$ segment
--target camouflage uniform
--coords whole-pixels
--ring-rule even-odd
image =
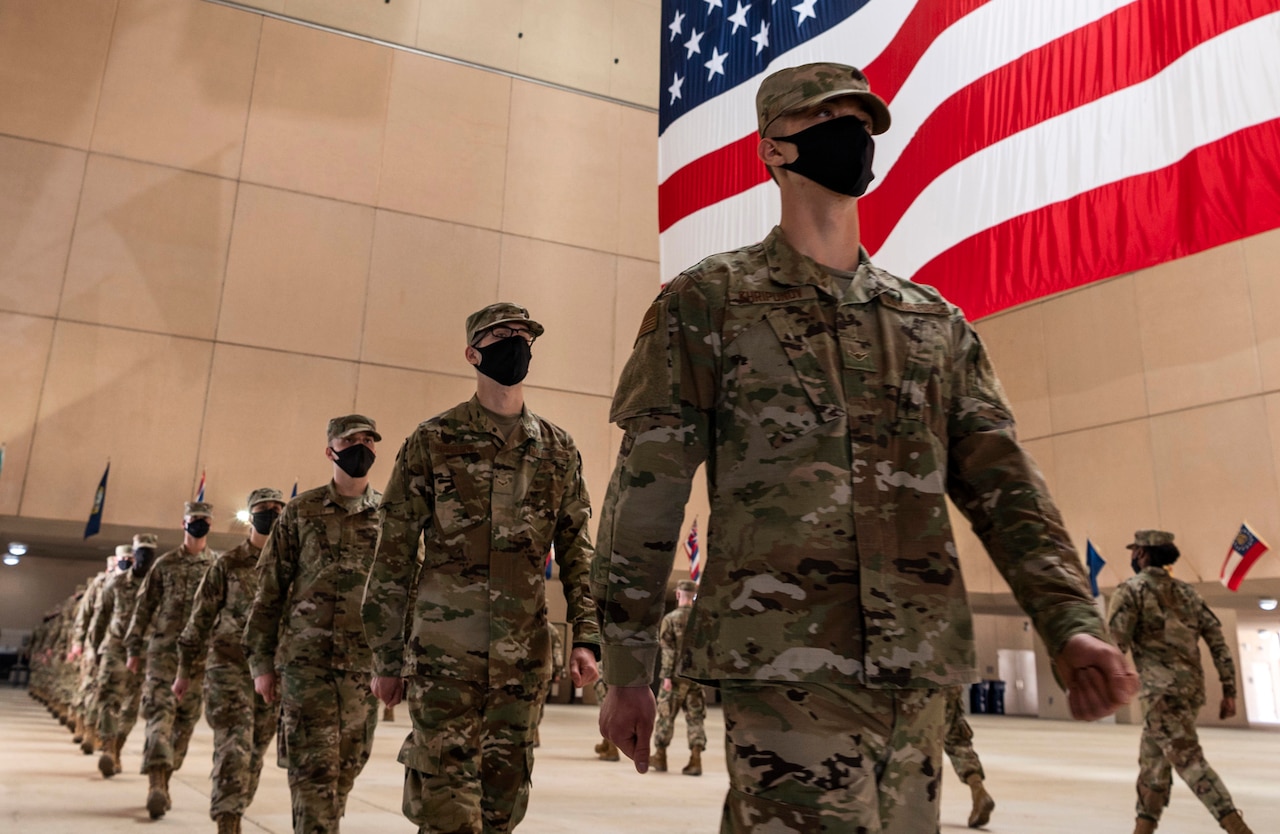
[[[144,674],[129,671],[126,666],[125,635],[133,616],[142,579],[137,578],[132,570],[116,571],[104,586],[101,605],[90,627],[90,632],[98,639],[102,658],[99,670],[98,696],[99,702],[97,731],[104,750],[120,750],[137,720]]]
[[[511,830],[523,818],[527,804],[533,755],[533,732],[549,687],[551,640],[546,623],[544,558],[553,545],[565,595],[574,646],[597,646],[599,636],[586,578],[593,551],[587,530],[590,507],[578,453],[569,434],[526,409],[506,441],[475,398],[421,424],[401,448],[384,498],[382,536],[365,598],[365,626],[375,657],[375,675],[408,678],[408,702],[414,726],[398,757],[406,767],[404,814],[424,831],[452,833]],[[425,537],[424,576],[412,602],[409,598],[419,537]],[[412,604],[410,633],[405,633],[405,611]]]
[[[966,686],[947,687],[946,696],[946,734],[944,738],[944,750],[961,782],[967,783],[974,777],[985,780],[985,774],[980,761],[972,745],[973,732],[965,717],[963,702]]]
[[[1131,650],[1141,681],[1140,697],[1145,716],[1139,759],[1136,812],[1139,818],[1158,821],[1170,798],[1172,767],[1219,822],[1236,811],[1230,795],[1214,770],[1206,763],[1194,724],[1199,710],[1205,703],[1205,686],[1198,643],[1202,638],[1209,647],[1221,684],[1223,697],[1236,697],[1236,668],[1217,618],[1190,585],[1172,577],[1164,567],[1147,567],[1118,586],[1110,602],[1110,630],[1121,650]]]
[[[190,689],[180,701],[176,698],[171,688],[177,673],[177,640],[189,617],[196,589],[216,554],[206,548],[195,554],[188,553],[183,544],[157,558],[140,586],[132,620],[123,641],[129,658],[145,656],[145,678],[142,690],[142,712],[147,725],[141,770],[143,774],[157,768],[172,772],[181,768],[193,729],[201,714],[203,668],[193,670]]]
[[[705,749],[707,742],[705,730],[706,704],[701,684],[678,676],[676,659],[691,610],[690,606],[678,606],[664,616],[659,629],[659,644],[661,651],[661,665],[658,677],[662,680],[671,679],[672,688],[659,690],[653,745],[659,748],[666,748],[673,738],[675,718],[682,707],[685,712],[687,738],[690,749]]]
[[[221,814],[242,815],[254,798],[267,748],[275,736],[279,703],[268,704],[255,692],[242,642],[247,613],[258,588],[256,567],[261,551],[248,540],[218,557],[203,578],[196,592],[191,615],[178,640],[179,663],[178,678],[187,678],[202,659],[205,667],[204,690],[206,717],[214,733],[214,743],[210,816],[216,821]]]
[[[979,338],[960,312],[931,288],[894,277],[863,259],[854,274],[834,275],[792,247],[777,227],[762,243],[712,257],[670,282],[647,312],[614,399],[611,417],[625,432],[599,526],[601,547],[591,576],[603,623],[604,658],[610,685],[648,685],[657,649],[657,632],[692,476],[706,463],[711,512],[700,598],[694,603],[682,650],[683,675],[723,686],[731,787],[721,828],[727,831],[816,830],[827,819],[840,830],[935,831],[945,709],[942,688],[976,679],[972,622],[944,498],[949,496],[970,521],[1054,657],[1074,634],[1106,635],[1080,565],[1038,469],[1016,441],[1013,417]],[[782,746],[779,727],[800,726]],[[839,746],[861,735],[860,750]]]
[[[279,677],[280,710],[277,765],[287,768],[291,791],[294,830],[299,834],[337,831],[350,790],[369,757],[377,720],[377,702],[369,689],[372,660],[361,625],[360,600],[377,539],[379,493],[369,486],[363,495],[351,498],[340,496],[332,483],[302,493],[290,502],[276,522],[258,563],[259,587],[245,624],[244,641],[253,678],[275,671]]]
[[[72,706],[73,712],[79,717],[83,731],[92,739],[93,718],[96,710],[97,658],[96,644],[88,638],[89,625],[101,602],[102,590],[111,573],[105,570],[100,572],[91,579],[84,595],[77,608],[73,626],[72,647],[82,649],[78,662],[78,683]],[[93,752],[90,745],[88,752]],[[92,744],[87,740],[86,745]]]

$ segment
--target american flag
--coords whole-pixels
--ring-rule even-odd
[[[205,498],[205,489],[206,481],[205,470],[202,469],[202,471],[195,499],[196,502],[204,502]]]
[[[699,582],[701,573],[700,552],[698,541],[697,526],[696,518],[692,525],[685,543],[685,547],[688,557],[690,565],[689,570],[690,578],[695,582]]]
[[[659,160],[659,215],[662,279],[670,279],[706,256],[762,240],[779,217],[777,190],[756,155],[755,93],[765,73],[813,61],[833,61],[860,66],[893,115],[891,130],[876,138],[875,180],[861,203],[862,241],[879,267],[937,288],[974,318],[1059,291],[1156,264],[1280,226],[1280,0],[714,0],[663,0]]]
[[[544,562],[544,576],[547,580],[551,579],[553,571],[553,560],[554,548],[548,550]]]

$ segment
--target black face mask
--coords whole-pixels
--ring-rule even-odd
[[[774,138],[795,144],[799,150],[796,161],[780,166],[801,175],[832,191],[854,197],[862,197],[873,179],[872,164],[874,156],[874,141],[861,120],[854,116],[845,116],[817,123],[795,134]]]
[[[362,478],[368,473],[376,458],[375,452],[363,443],[357,443],[340,451],[334,450],[336,457],[336,462],[340,469],[353,478]]]
[[[146,547],[134,549],[134,558],[132,567],[132,571],[135,577],[140,578],[144,577],[154,559],[155,552],[154,548]]]
[[[1143,569],[1139,562],[1138,558],[1136,556],[1131,559],[1130,563],[1134,574],[1140,573]]]
[[[502,385],[509,387],[520,383],[527,375],[531,358],[531,346],[527,340],[520,336],[511,336],[484,347],[475,347],[481,356],[481,361],[477,367],[480,372]]]
[[[266,510],[252,513],[251,518],[251,522],[253,529],[261,535],[266,535],[270,532],[275,521],[278,517],[280,513],[275,510]]]
[[[191,536],[196,539],[200,539],[206,537],[211,529],[211,525],[207,518],[199,517],[193,519],[186,523],[184,530]]]
[[[131,559],[119,559],[117,562],[117,569],[121,571],[125,571],[131,568],[133,563]]]

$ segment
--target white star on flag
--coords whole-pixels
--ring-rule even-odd
[[[686,59],[700,53],[700,40],[706,32],[700,33],[694,27],[691,31],[691,36],[689,40],[685,42],[684,46],[686,47],[687,51]]]
[[[671,33],[670,41],[674,41],[676,37],[682,33],[682,25],[685,17],[684,13],[677,11],[675,17],[672,22],[668,27]]]
[[[708,16],[712,8],[718,7],[722,7],[721,0],[704,0],[708,7]]]
[[[670,103],[674,103],[677,99],[681,98],[681,90],[684,80],[678,73],[675,74],[673,84],[666,89],[671,93],[671,98]]]
[[[723,64],[728,55],[728,52],[721,54],[718,51],[718,47],[713,47],[713,53],[710,60],[703,65],[709,69],[708,82],[717,74],[724,75]]]
[[[730,35],[735,34],[738,28],[747,26],[747,20],[748,6],[744,4],[739,0],[737,8],[734,14],[727,19],[734,24]]]
[[[769,46],[769,39],[768,35],[769,29],[769,23],[761,21],[761,30],[750,39],[756,44],[756,50],[755,54],[759,55],[763,50]]]
[[[814,10],[817,0],[801,0],[800,4],[792,8],[798,13],[797,28],[808,18],[812,18],[816,19],[816,14]]]

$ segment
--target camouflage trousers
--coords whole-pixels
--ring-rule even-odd
[[[664,748],[672,742],[675,720],[680,710],[684,708],[689,749],[698,748],[705,749],[707,745],[705,729],[706,706],[704,693],[701,684],[683,679],[674,679],[670,690],[660,689],[657,702],[655,730],[653,741],[654,746]]]
[[[247,667],[218,666],[206,669],[204,688],[206,718],[214,734],[213,765],[211,775],[210,815],[215,821],[220,814],[227,813],[242,815],[255,796],[266,752],[275,736],[279,711],[278,703],[268,704],[254,691],[253,680]]]
[[[1216,819],[1220,820],[1235,810],[1231,796],[1214,770],[1208,765],[1199,742],[1195,722],[1201,704],[1189,699],[1164,697],[1144,702],[1145,721],[1140,745],[1136,811],[1138,816],[1158,821],[1170,798],[1173,769],[1178,774]]]
[[[408,703],[413,726],[397,758],[406,768],[402,812],[425,834],[495,834],[512,831],[524,817],[530,792],[534,733],[550,683],[541,683],[532,688],[513,687],[493,689],[457,679],[413,678],[408,680]]]
[[[939,830],[939,802],[945,702],[943,690],[872,690],[851,686],[831,686],[786,682],[721,681],[726,735],[726,760],[731,784],[721,820],[721,834],[781,834],[788,832],[812,834],[936,834]]]
[[[92,698],[96,688],[97,671],[96,654],[92,648],[85,648],[78,661],[78,673],[77,686],[72,705],[73,709],[86,718],[92,705]]]
[[[943,743],[944,749],[961,781],[966,783],[973,775],[985,780],[985,775],[980,761],[972,745],[973,732],[965,717],[962,701],[966,688],[962,687],[949,687],[946,691],[946,731]]]
[[[370,673],[326,668],[291,666],[278,670],[280,698],[278,745],[278,765],[287,768],[292,801],[292,820],[295,834],[325,834],[338,831],[350,790],[369,758],[378,718],[378,702],[370,689]]]
[[[145,736],[141,772],[145,774],[152,768],[163,768],[173,771],[179,770],[183,764],[193,730],[200,717],[203,704],[202,682],[204,670],[193,670],[189,688],[182,699],[177,699],[172,690],[172,678],[147,675],[142,687],[142,713],[145,720]]]
[[[135,724],[139,710],[143,675],[128,671],[123,655],[109,653],[103,656],[99,671],[97,730],[99,737],[104,741],[117,738],[125,741]]]

